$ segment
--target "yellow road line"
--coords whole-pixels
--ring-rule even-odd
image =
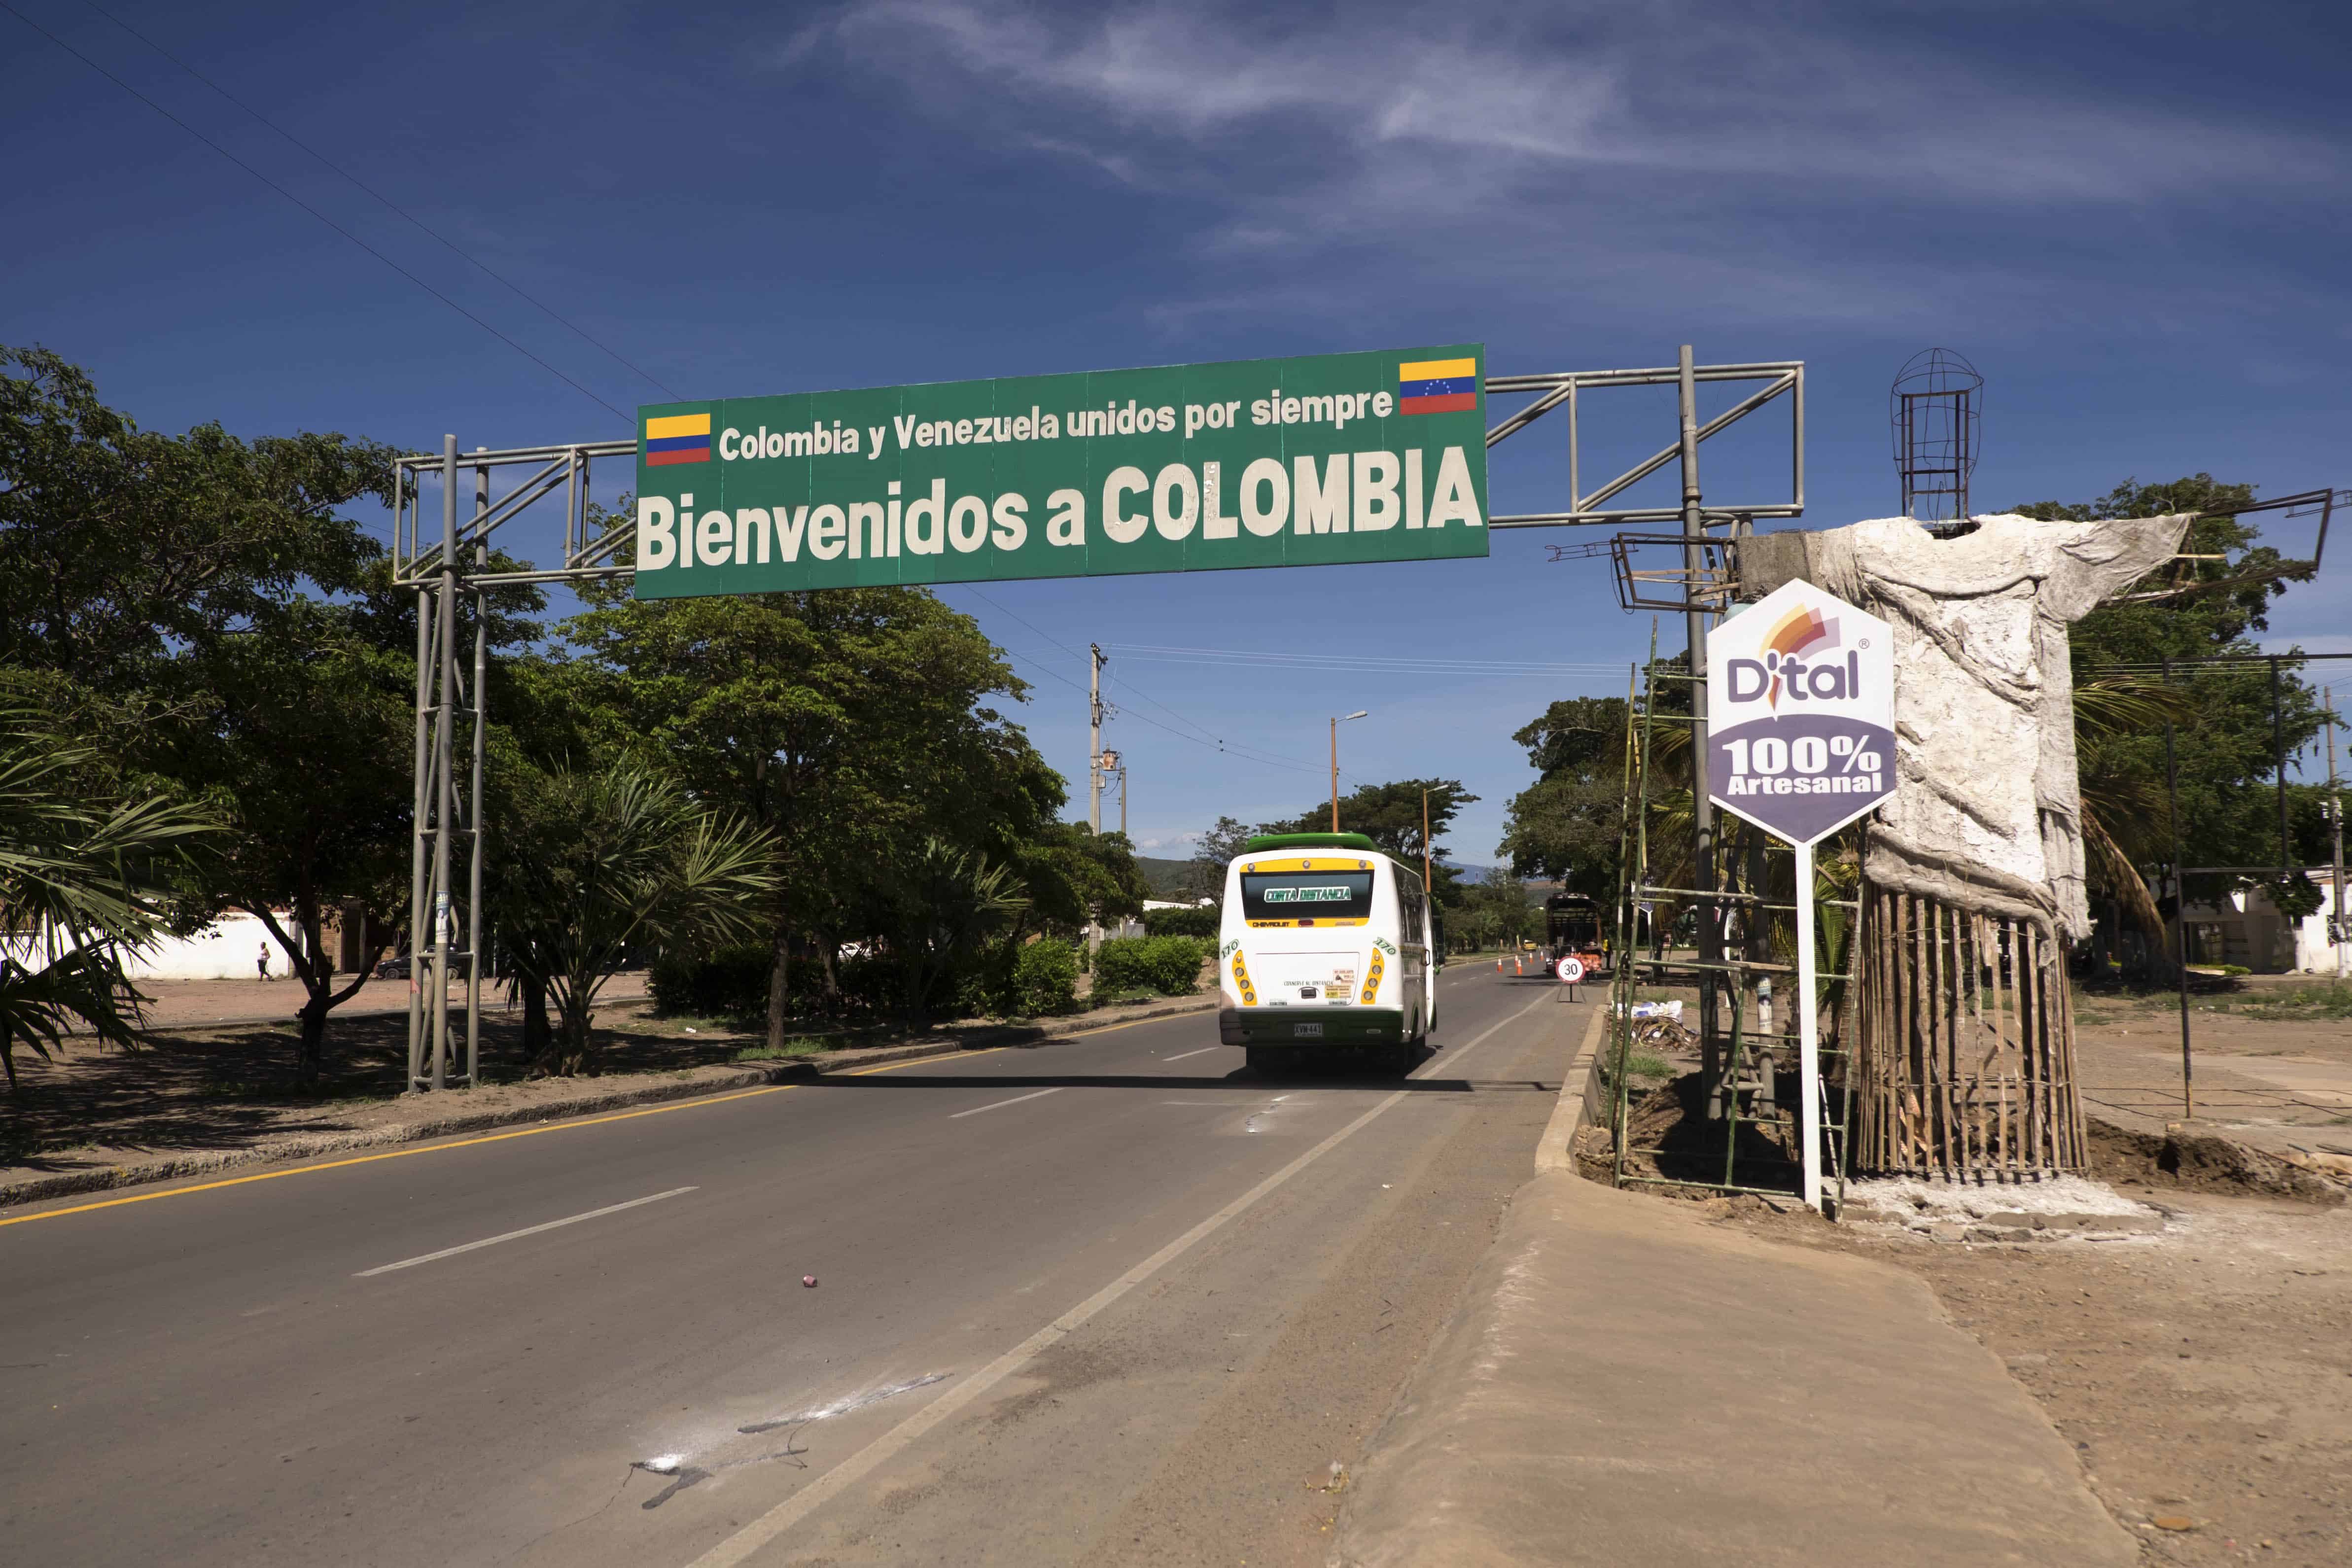
[[[695,1097],[649,1108],[535,1126],[513,1131],[289,1168],[0,1218],[0,1228],[49,1218],[394,1159],[458,1149],[550,1133],[562,1132],[780,1092],[807,1085],[785,1083],[713,1096]],[[944,1058],[927,1057],[877,1066],[841,1076],[868,1076]],[[1009,1048],[1000,1047],[965,1053],[975,1056]]]

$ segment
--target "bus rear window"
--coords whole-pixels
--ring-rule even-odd
[[[1371,871],[1326,872],[1244,873],[1240,879],[1244,918],[1251,921],[1368,919],[1371,912],[1374,874]]]

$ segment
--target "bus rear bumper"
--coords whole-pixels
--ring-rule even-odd
[[[1248,1047],[1391,1046],[1402,1042],[1408,1034],[1407,1017],[1402,1009],[1310,1005],[1276,1007],[1221,1008],[1219,1017],[1221,1043]]]

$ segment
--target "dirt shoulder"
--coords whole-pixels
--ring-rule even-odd
[[[2168,1221],[2161,1233],[2133,1239],[1981,1245],[1937,1241],[1868,1225],[1833,1226],[1752,1206],[1732,1222],[1794,1245],[1848,1251],[1900,1265],[1925,1280],[1957,1323],[2001,1358],[2078,1452],[2096,1495],[2141,1542],[2144,1563],[2214,1565],[2252,1561],[2319,1568],[2352,1562],[2352,1209],[2117,1183],[2124,1195],[2162,1205]]]
[[[604,1070],[594,1078],[530,1080],[521,1054],[520,1017],[502,1009],[485,1011],[481,1088],[434,1095],[405,1094],[405,1011],[337,1018],[331,1025],[319,1092],[304,1094],[292,1082],[296,1034],[291,1021],[164,1028],[152,1046],[130,1053],[79,1040],[47,1062],[19,1057],[20,1093],[0,1097],[0,1204],[190,1176],[232,1165],[298,1158],[522,1122],[610,1111],[625,1105],[733,1091],[922,1055],[1035,1043],[1171,1012],[1207,1010],[1213,994],[1114,1006],[1050,1021],[961,1020],[920,1032],[838,1030],[798,1035],[785,1058],[760,1060],[760,1038],[717,1019],[658,1016],[642,997],[602,1001],[596,1014]]]

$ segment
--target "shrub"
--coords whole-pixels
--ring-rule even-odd
[[[1147,909],[1141,919],[1148,936],[1181,936],[1214,941],[1220,935],[1222,913],[1217,905]]]
[[[649,969],[648,985],[658,1009],[665,1013],[703,1017],[741,1017],[766,1012],[772,949],[767,944],[746,944],[719,949],[706,956],[688,957],[667,956],[656,960]]]
[[[1095,956],[1095,989],[1099,995],[1145,989],[1171,996],[1189,995],[1198,984],[1200,969],[1211,945],[1188,936],[1167,936],[1116,939],[1103,943]]]
[[[1024,946],[1013,965],[1003,1010],[1016,1016],[1037,1017],[1070,1012],[1076,1009],[1075,987],[1079,969],[1079,952],[1068,942],[1045,936]]]

